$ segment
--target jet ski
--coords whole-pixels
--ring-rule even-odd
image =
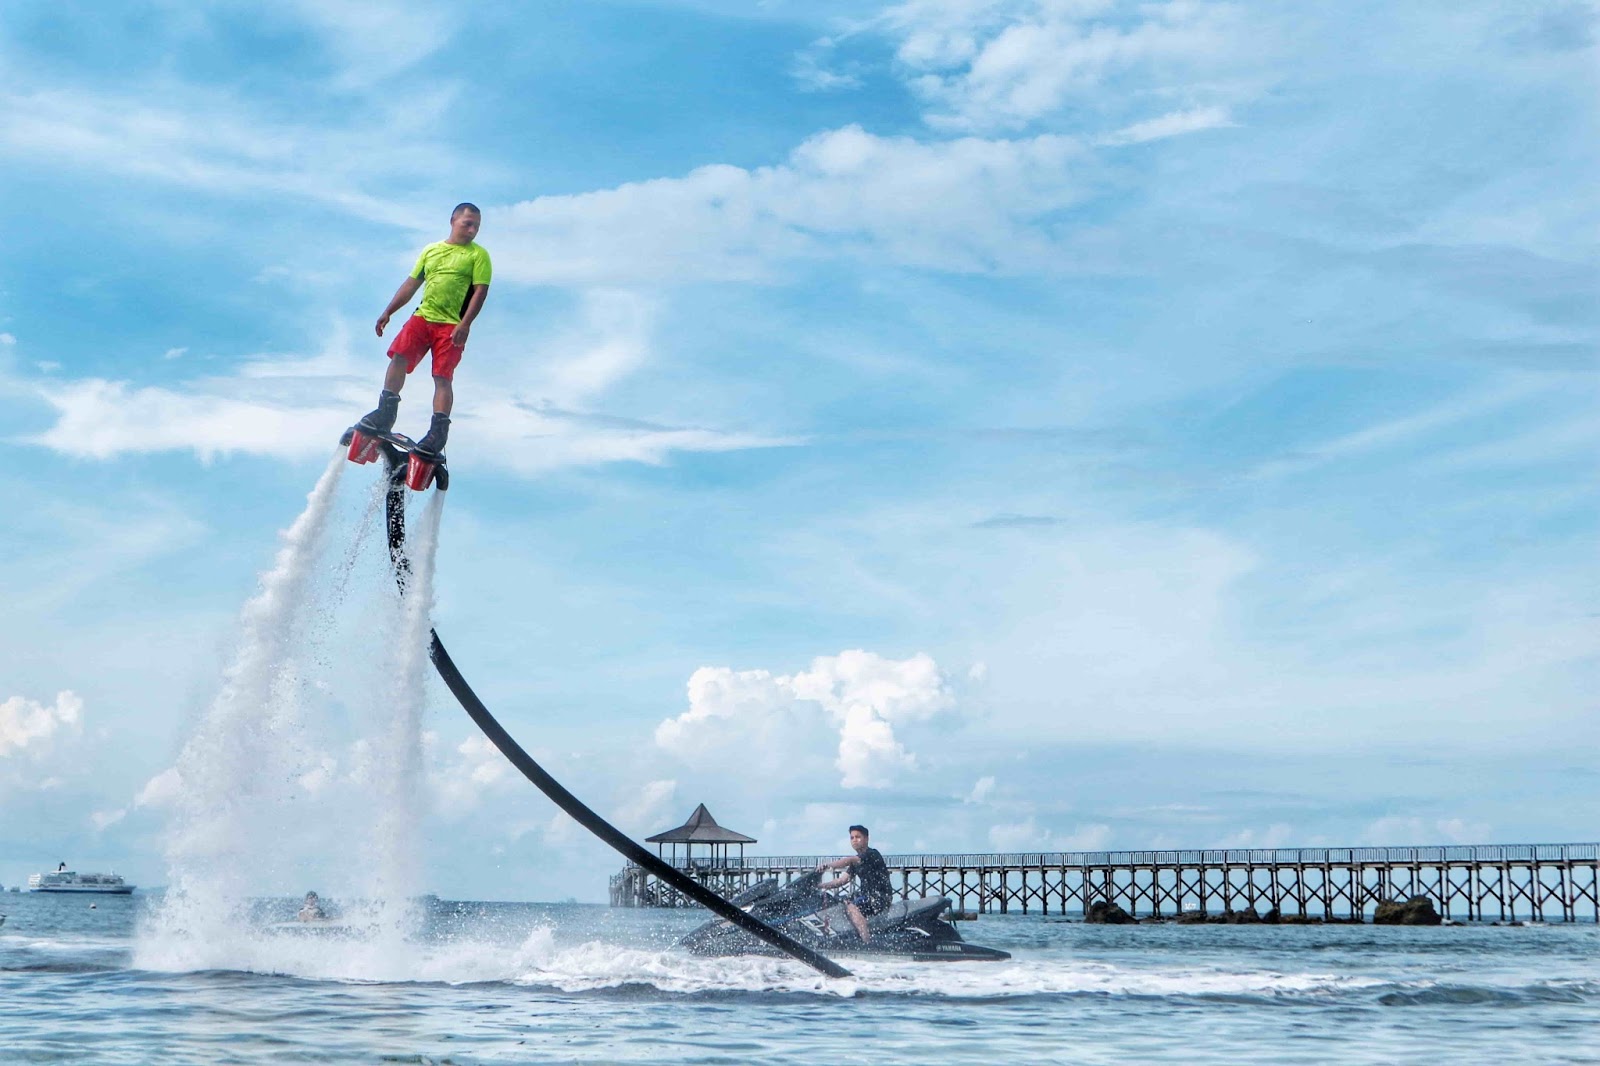
[[[299,919],[268,924],[265,928],[269,933],[282,936],[342,938],[365,938],[375,934],[377,927],[370,925],[359,925],[336,919],[323,918],[304,920]]]
[[[764,880],[732,899],[733,904],[816,951],[828,954],[880,955],[922,961],[997,961],[1011,958],[1008,952],[965,942],[953,924],[941,916],[951,906],[948,897],[927,897],[893,901],[883,912],[867,917],[870,940],[863,944],[849,917],[843,900],[820,889],[822,873],[814,870],[780,887],[778,879]],[[773,948],[723,919],[713,919],[681,938],[679,945],[698,955],[778,954]]]

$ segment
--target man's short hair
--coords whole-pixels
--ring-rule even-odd
[[[465,211],[470,211],[481,216],[482,212],[475,204],[468,202],[462,202],[453,209],[450,217],[453,222],[459,215]]]
[[[863,825],[856,824],[849,826],[849,832],[859,832],[864,836],[870,838],[870,831]]]

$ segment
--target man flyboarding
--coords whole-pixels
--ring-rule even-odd
[[[434,393],[431,427],[416,444],[416,450],[439,456],[445,448],[453,403],[453,374],[463,355],[472,325],[484,304],[492,272],[490,254],[474,241],[481,225],[481,211],[472,203],[461,203],[452,210],[450,236],[423,249],[415,265],[375,323],[376,336],[382,337],[392,315],[423,288],[422,300],[388,347],[389,362],[377,408],[363,417],[355,427],[372,436],[392,432],[405,379],[431,350]]]

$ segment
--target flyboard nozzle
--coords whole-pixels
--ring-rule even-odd
[[[408,455],[406,478],[406,484],[409,489],[416,491],[424,491],[433,483],[438,463],[414,451]],[[440,489],[444,487],[441,481]]]
[[[379,455],[379,441],[374,438],[369,438],[359,429],[352,429],[347,457],[350,461],[360,464],[365,464],[375,461]]]

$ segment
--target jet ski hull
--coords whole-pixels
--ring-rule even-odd
[[[736,897],[731,902],[810,947],[831,954],[898,957],[920,962],[999,961],[1011,958],[1008,952],[966,942],[951,922],[941,917],[951,904],[944,896],[895,901],[882,913],[868,917],[869,941],[862,943],[843,904],[820,890],[820,874],[812,873],[779,888],[777,880],[764,881]],[[749,954],[778,954],[769,947],[725,920],[713,919],[680,939],[679,944],[693,953],[710,957]]]

